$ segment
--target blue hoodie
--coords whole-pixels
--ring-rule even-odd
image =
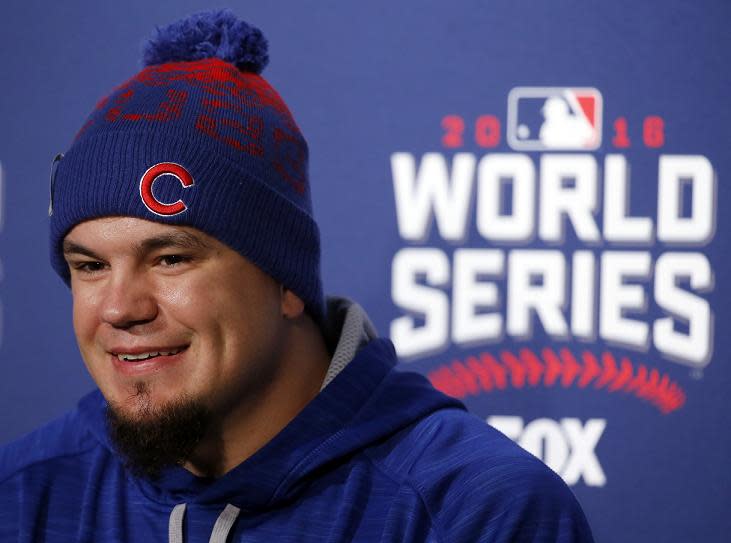
[[[272,440],[244,462],[217,480],[197,477],[181,467],[168,468],[157,481],[134,477],[124,468],[106,433],[103,396],[96,390],[82,399],[75,410],[0,450],[0,543],[77,542],[95,543],[128,542],[344,542],[592,542],[591,533],[577,501],[561,479],[536,459],[478,418],[467,413],[461,403],[436,391],[422,375],[395,370],[396,354],[388,339],[357,338],[352,332],[342,334],[324,389]],[[357,305],[342,310],[352,322],[359,320]],[[343,361],[343,352],[358,352]]]

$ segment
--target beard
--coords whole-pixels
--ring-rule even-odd
[[[212,418],[210,410],[201,401],[191,397],[185,396],[158,406],[151,405],[149,387],[145,382],[136,383],[135,398],[139,406],[135,413],[127,413],[118,405],[109,402],[106,411],[106,420],[110,436],[127,469],[137,476],[156,479],[164,468],[183,464],[188,461],[208,431]]]

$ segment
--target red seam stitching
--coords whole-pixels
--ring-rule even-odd
[[[554,387],[557,383],[564,388],[576,387],[582,389],[592,384],[594,390],[605,390],[609,393],[622,392],[651,403],[663,414],[669,414],[685,405],[686,395],[682,388],[666,374],[662,374],[655,368],[650,370],[642,363],[634,365],[627,357],[622,357],[618,365],[613,353],[605,351],[598,357],[588,350],[583,350],[577,358],[569,348],[561,348],[558,354],[551,348],[542,349],[539,356],[529,348],[523,348],[516,354],[509,351],[501,351],[498,357],[486,352],[467,357],[464,362],[456,359],[429,372],[428,377],[434,387],[451,396],[461,398],[508,388],[521,389],[525,387]]]

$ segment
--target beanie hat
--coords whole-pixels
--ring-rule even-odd
[[[50,233],[52,267],[69,284],[70,274],[62,253],[63,238],[78,222],[106,216],[131,216],[167,224],[195,227],[226,244],[302,298],[309,313],[320,322],[325,311],[319,269],[319,231],[313,218],[307,169],[308,147],[288,108],[273,87],[259,75],[268,62],[267,43],[261,32],[225,10],[196,14],[158,30],[144,51],[145,68],[100,101],[58,163],[51,180]]]

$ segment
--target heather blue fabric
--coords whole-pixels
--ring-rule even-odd
[[[540,462],[479,419],[465,412],[462,404],[435,391],[422,375],[395,370],[395,353],[389,340],[375,339],[362,348],[353,360],[302,412],[269,443],[241,465],[217,480],[196,477],[182,468],[168,469],[156,483],[129,476],[110,447],[103,419],[104,400],[97,390],[82,399],[76,410],[0,450],[0,542],[115,542],[168,541],[168,519],[175,504],[186,503],[184,541],[207,542],[216,520],[228,503],[242,509],[229,535],[229,541],[256,542],[483,542],[532,541],[591,542],[592,538],[583,513],[567,486]]]

